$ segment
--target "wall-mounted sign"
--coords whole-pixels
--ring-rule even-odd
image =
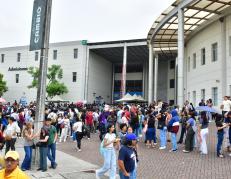
[[[10,67],[9,66],[8,71],[27,71],[28,69],[28,68],[14,67]]]

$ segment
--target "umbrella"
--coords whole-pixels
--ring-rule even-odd
[[[4,98],[0,97],[0,103],[6,103],[6,100]]]
[[[209,112],[214,113],[219,113],[217,110],[211,107],[207,106],[199,106],[195,108],[196,110]]]

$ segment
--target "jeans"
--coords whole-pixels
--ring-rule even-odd
[[[53,144],[49,144],[48,147],[48,151],[47,156],[48,158],[51,162],[51,167],[55,167],[56,165],[55,158],[56,160],[56,143],[51,143]]]
[[[22,163],[21,168],[25,170],[30,170],[31,166],[32,152],[32,146],[24,146],[25,156],[25,157]]]
[[[15,151],[15,146],[16,138],[12,138],[11,140],[6,140],[6,145],[5,154],[11,149],[13,151]]]
[[[217,132],[217,137],[218,141],[217,142],[217,150],[216,148],[217,152],[217,156],[221,154],[221,149],[224,136],[224,132],[223,131],[221,132]]]
[[[39,155],[40,159],[40,163],[39,166],[41,167],[38,167],[42,170],[47,170],[47,159],[48,147],[39,147],[39,151],[40,157]]]
[[[176,133],[172,133],[171,131],[171,140],[172,146],[172,150],[177,150],[178,149],[177,144],[177,140]]]
[[[82,136],[82,132],[76,132],[76,137],[77,145],[78,149],[81,149],[81,144]]]
[[[137,178],[136,175],[137,175],[136,172],[137,169],[135,168],[132,172],[128,173],[131,175],[129,177],[125,176],[122,172],[120,169],[119,172],[120,179],[136,179]]]
[[[110,171],[109,175],[110,177],[108,178],[113,179],[117,178],[116,177],[116,154],[114,148],[108,149],[106,147],[103,154],[104,158],[104,163],[103,167],[97,170],[98,176],[103,176],[109,169]]]
[[[190,127],[187,132],[185,142],[185,150],[188,151],[193,151],[194,137],[195,133],[192,127]]]
[[[134,129],[133,133],[137,136],[135,137],[139,137],[139,128],[134,128]]]
[[[162,129],[160,129],[160,147],[166,147],[166,139],[167,141],[166,136],[166,129],[164,128]]]
[[[229,126],[229,145],[231,145],[231,126]]]

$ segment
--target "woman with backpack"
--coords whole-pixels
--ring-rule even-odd
[[[115,149],[114,147],[119,145],[119,143],[120,139],[116,138],[116,136],[114,132],[115,128],[114,125],[110,124],[109,124],[107,128],[107,132],[103,140],[103,144],[104,152],[103,150],[104,163],[103,167],[97,170],[96,171],[96,178],[99,179],[101,175],[102,177],[109,169],[110,171],[109,178],[111,179],[115,179],[116,177],[116,156]]]

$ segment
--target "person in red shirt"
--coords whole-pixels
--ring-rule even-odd
[[[86,125],[89,130],[88,135],[88,140],[90,137],[90,133],[93,132],[93,112],[91,111],[87,111],[86,115],[85,122]]]

